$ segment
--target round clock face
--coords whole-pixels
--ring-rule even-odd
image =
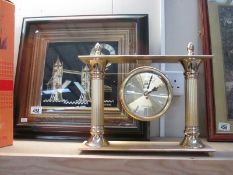
[[[170,83],[166,76],[157,69],[152,67],[144,66],[133,70],[129,75],[124,81],[121,88],[120,93],[120,100],[123,107],[126,112],[132,117],[138,120],[145,121],[149,121],[159,117],[164,114],[170,105],[172,98],[172,88]]]

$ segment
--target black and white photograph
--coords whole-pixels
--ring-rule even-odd
[[[97,43],[93,42],[73,42],[49,43],[46,54],[43,83],[42,94],[42,100],[41,102],[42,106],[64,106],[91,107],[91,90],[90,71],[88,65],[84,64],[79,60],[78,55],[87,55],[94,54],[94,48],[96,44],[100,44],[101,48],[101,54],[108,55],[116,55],[118,52],[118,42],[101,42]],[[104,103],[106,107],[116,107],[117,103],[117,98],[118,66],[115,64],[107,65],[105,72],[104,85],[104,92],[105,98]]]

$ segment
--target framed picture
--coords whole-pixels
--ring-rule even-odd
[[[85,55],[94,54],[94,48],[97,43],[100,44],[102,54],[148,54],[148,15],[120,15],[108,16],[104,16],[79,16],[57,17],[35,18],[25,18],[23,22],[21,39],[16,73],[15,90],[15,137],[20,138],[76,139],[81,139],[88,136],[90,131],[91,101],[91,90],[89,68],[79,60],[79,55]],[[104,83],[104,95],[106,136],[112,139],[116,138],[138,140],[147,140],[149,124],[136,121],[128,117],[124,112],[119,104],[118,93],[119,86],[126,75],[135,65],[123,64],[121,65],[113,64],[107,65]]]
[[[233,62],[232,58],[233,54],[233,2],[231,1],[200,0],[199,0],[200,6],[200,14],[202,21],[202,34],[203,48],[204,54],[214,54],[213,60],[205,63],[206,100],[207,120],[207,132],[209,141],[233,141],[233,73]]]

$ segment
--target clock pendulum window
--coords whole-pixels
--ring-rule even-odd
[[[197,84],[198,70],[199,66],[203,60],[210,59],[212,55],[194,55],[194,47],[192,43],[189,43],[187,49],[189,54],[185,55],[106,55],[101,55],[97,46],[95,55],[91,56],[80,56],[80,60],[89,65],[90,67],[92,90],[92,100],[91,132],[91,137],[85,143],[87,150],[97,150],[101,148],[111,147],[111,143],[106,140],[104,136],[104,104],[103,81],[105,66],[109,63],[135,63],[138,61],[146,61],[150,60],[155,63],[175,63],[179,62],[183,65],[186,82],[185,97],[185,121],[184,138],[178,146],[183,150],[185,149],[190,151],[203,149],[204,151],[211,152],[215,150],[209,149],[204,150],[205,145],[201,141],[199,137],[198,108],[197,110]],[[171,104],[172,98],[172,88],[170,83],[166,76],[158,69],[148,66],[141,66],[131,71],[122,84],[119,92],[120,94],[120,101],[123,108],[128,115],[138,120],[145,121],[150,121],[163,115],[167,110]],[[175,149],[168,149],[176,151],[180,149],[176,147]],[[119,150],[123,149],[121,146]],[[160,148],[157,150],[161,150],[161,146]]]

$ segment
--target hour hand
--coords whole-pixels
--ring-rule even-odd
[[[153,87],[150,91],[147,91],[143,94],[146,96],[152,92],[155,91],[157,91],[160,86],[161,85]]]
[[[156,88],[156,86],[149,91],[150,92],[157,91],[160,86],[157,86]]]

